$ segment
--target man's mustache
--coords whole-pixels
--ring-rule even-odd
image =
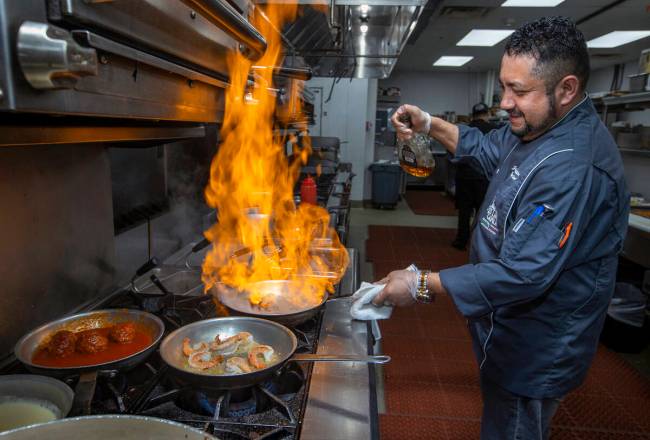
[[[517,109],[513,109],[513,110],[508,111],[510,117],[523,117],[524,115],[522,112]]]

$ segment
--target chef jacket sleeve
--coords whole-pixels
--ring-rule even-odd
[[[485,135],[477,128],[470,127],[465,125],[458,125],[459,129],[459,139],[452,162],[457,163],[466,163],[471,165],[488,178],[491,178],[499,163],[500,152],[505,144],[505,139],[507,127],[491,131]]]
[[[585,225],[598,207],[588,203],[591,174],[591,167],[572,160],[573,153],[559,153],[542,164],[525,184],[513,206],[508,226],[497,258],[491,260],[440,271],[441,281],[462,314],[468,317],[480,317],[499,307],[530,301],[543,294],[558,277],[580,239]],[[569,222],[573,224],[568,240],[560,246]],[[549,207],[543,215],[534,216],[536,209],[544,204]],[[476,227],[482,227],[480,220]],[[497,234],[504,234],[502,229]]]

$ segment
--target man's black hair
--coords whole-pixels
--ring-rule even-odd
[[[505,52],[510,56],[533,56],[536,60],[536,66],[534,74],[545,81],[547,93],[551,93],[556,84],[564,77],[568,75],[575,75],[580,82],[580,90],[584,90],[588,81],[590,70],[590,65],[587,47],[582,33],[571,19],[559,16],[557,17],[544,17],[525,24],[515,31],[509,38],[505,47]]]

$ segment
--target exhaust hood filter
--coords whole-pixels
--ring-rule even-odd
[[[423,10],[427,0],[393,1],[385,1],[337,0],[334,11],[326,13],[309,5],[307,1],[301,2],[299,17],[294,23],[284,27],[283,34],[293,47],[286,47],[288,55],[301,56],[312,68],[315,75],[333,77],[384,78],[389,76],[408,38],[416,27],[417,21]],[[369,6],[362,9],[362,5]]]

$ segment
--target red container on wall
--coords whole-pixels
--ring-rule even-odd
[[[315,205],[317,204],[317,189],[315,181],[312,177],[308,175],[301,183],[300,191],[301,199],[301,203],[307,203]]]

